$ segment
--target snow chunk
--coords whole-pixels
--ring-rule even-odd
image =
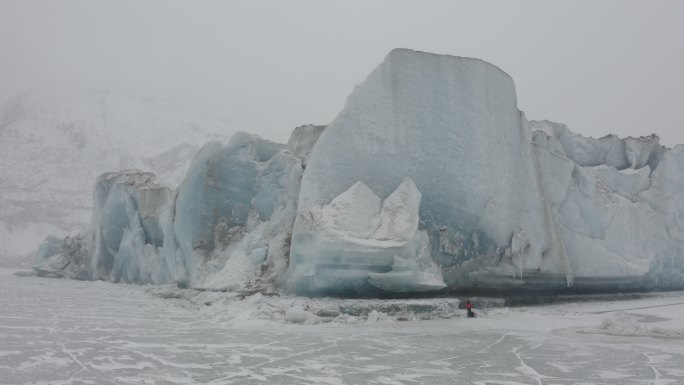
[[[418,215],[422,196],[415,184],[410,178],[406,178],[397,188],[392,194],[383,201],[380,213],[381,224],[375,233],[375,238],[380,239],[389,239],[404,240],[406,236],[415,234],[418,229],[419,219]]]
[[[381,199],[363,183],[359,181],[353,185],[347,190],[332,200],[327,206],[323,207],[321,215],[322,225],[328,228],[332,231],[336,231],[348,234],[352,237],[368,239],[373,235],[380,224],[380,218],[379,216]]]
[[[631,336],[650,337],[673,338],[684,338],[684,329],[675,329],[649,325],[643,322],[648,320],[649,316],[625,313],[617,313],[606,316],[598,327],[593,329],[585,329],[581,332],[595,334],[604,334],[618,336]]]
[[[408,177],[383,201],[362,182],[357,182],[322,208],[314,208],[303,215],[299,223],[300,235],[293,239],[291,252],[295,263],[291,264],[289,285],[296,291],[315,293],[321,292],[370,291],[374,288],[392,292],[436,291],[445,287],[439,267],[431,260],[429,239],[426,232],[418,230],[421,195],[413,181]]]

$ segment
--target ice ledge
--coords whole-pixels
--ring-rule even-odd
[[[385,58],[385,62],[396,62],[401,63],[410,60],[449,60],[467,62],[472,62],[480,64],[483,64],[496,70],[510,79],[514,84],[514,79],[509,74],[499,67],[482,59],[469,57],[445,54],[440,54],[406,48],[395,48],[388,53]]]

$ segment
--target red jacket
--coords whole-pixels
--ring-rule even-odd
[[[468,310],[472,310],[473,305],[471,304],[473,303],[467,303],[466,305],[466,309]]]

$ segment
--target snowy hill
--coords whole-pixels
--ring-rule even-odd
[[[171,98],[163,89],[132,84],[118,84],[114,87],[59,83],[36,87],[12,94],[0,103],[0,223],[0,260],[27,254],[48,234],[65,235],[80,231],[91,218],[93,186],[98,175],[106,171],[134,168],[153,171],[158,175],[162,184],[173,186],[178,185],[194,155],[202,144],[212,140],[226,141],[240,123],[229,119],[221,106],[212,107],[189,95]]]

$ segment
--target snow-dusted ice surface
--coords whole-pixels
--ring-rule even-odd
[[[536,307],[477,309],[478,319],[466,319],[461,310],[449,318],[403,322],[377,311],[365,317],[338,317],[328,323],[296,323],[312,314],[302,304],[324,301],[293,297],[248,297],[242,300],[229,294],[179,290],[164,286],[152,287],[13,276],[9,270],[0,271],[0,384],[476,384],[481,385],[562,384],[684,384],[684,293],[657,294],[634,300],[572,303]]]

